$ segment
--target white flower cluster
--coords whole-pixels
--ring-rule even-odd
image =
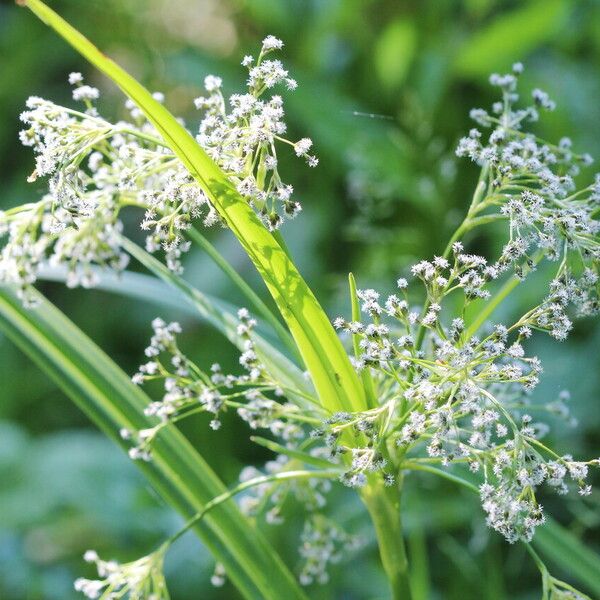
[[[264,59],[270,53],[283,47],[283,42],[269,35],[263,42],[262,49],[256,61],[251,55],[244,58],[242,65],[248,68],[247,94],[234,94],[226,101],[222,92],[222,79],[209,75],[205,80],[206,96],[195,99],[195,106],[205,113],[197,137],[198,142],[234,181],[240,194],[255,208],[267,227],[277,230],[285,216],[292,218],[302,209],[300,203],[292,197],[293,188],[282,181],[278,169],[277,146],[280,141],[292,146],[296,155],[305,159],[309,166],[317,166],[318,159],[311,153],[312,141],[306,137],[294,143],[284,138],[287,128],[284,119],[283,99],[278,94],[264,100],[264,94],[279,84],[284,84],[289,91],[298,87],[279,60]]]
[[[104,146],[121,125],[111,126],[98,117],[87,99],[88,109],[85,113],[61,107],[37,97],[31,97],[27,102],[27,110],[20,117],[29,128],[20,132],[21,141],[36,151],[36,169],[30,178],[31,182],[41,176],[50,176],[49,191],[39,202],[10,209],[0,215],[0,236],[8,237],[0,256],[0,280],[18,287],[23,298],[27,301],[28,291],[35,282],[40,265],[48,259],[53,266],[64,265],[68,270],[67,285],[91,287],[97,282],[92,266],[97,265],[120,271],[127,265],[128,257],[120,248],[118,237],[122,228],[118,218],[119,210],[114,188],[105,181],[95,180],[98,169],[97,159],[85,162],[93,148]]]
[[[95,103],[99,98],[99,90],[84,83],[81,73],[71,73],[69,83],[74,86],[73,99],[84,104],[81,109],[67,108],[37,97],[29,98],[21,118],[26,127],[20,133],[20,141],[34,150],[37,165],[30,179],[49,176],[49,191],[40,202],[17,207],[0,214],[0,237],[6,236],[7,241],[0,255],[0,281],[15,285],[26,302],[33,296],[28,292],[35,281],[40,265],[47,260],[67,268],[69,285],[94,286],[97,282],[93,265],[120,271],[127,265],[128,257],[120,248],[121,210],[130,206],[146,211],[140,227],[147,232],[146,247],[149,252],[165,251],[167,267],[176,272],[182,271],[181,256],[191,245],[183,236],[194,220],[201,219],[206,226],[223,222],[199,185],[161,139],[159,134],[132,102],[126,101],[130,119],[113,123],[99,116]],[[222,80],[214,75],[204,79],[208,97],[195,99],[196,107],[205,111],[196,140],[232,179],[240,192],[255,209],[268,228],[275,229],[281,224],[283,216],[294,217],[301,209],[299,202],[292,198],[292,186],[282,182],[277,165],[277,144],[286,143],[313,167],[319,161],[310,152],[313,143],[307,137],[295,142],[287,141],[282,98],[278,94],[263,100],[266,91],[281,83],[291,90],[297,85],[279,61],[265,58],[284,44],[270,35],[265,39],[258,59],[247,56],[242,63],[249,69],[248,93],[231,95],[227,105],[221,93]],[[154,93],[155,100],[163,102],[163,94]]]
[[[251,429],[269,429],[273,435],[282,439],[287,443],[291,443],[304,437],[304,430],[299,424],[293,421],[293,413],[296,412],[295,405],[287,403],[285,404],[269,398],[261,391],[255,388],[246,391],[244,395],[245,403],[237,409],[238,416],[247,423]],[[281,395],[281,390],[275,388],[274,396]]]
[[[240,500],[239,504],[243,514],[255,516],[264,513],[266,522],[273,525],[281,524],[284,520],[282,513],[285,501],[292,497],[308,511],[313,512],[322,509],[326,503],[326,494],[331,490],[331,483],[328,479],[312,478],[306,479],[291,479],[275,480],[252,487]],[[241,471],[239,479],[243,483],[260,476],[264,474],[271,475],[293,471],[303,466],[301,461],[282,455],[278,455],[275,459],[267,462],[264,467],[264,472],[253,466],[247,466]]]
[[[446,327],[441,322],[442,307],[447,296],[462,291],[464,307],[477,299],[489,299],[490,295],[487,284],[498,277],[501,271],[496,263],[489,265],[485,257],[465,253],[462,243],[456,241],[451,248],[452,258],[436,257],[430,261],[423,260],[411,267],[411,275],[423,283],[428,301],[423,311],[411,305],[407,293],[408,281],[401,277],[397,283],[399,292],[388,296],[384,301],[380,301],[380,294],[372,289],[358,290],[358,297],[362,302],[360,310],[371,318],[372,323],[349,322],[340,317],[334,321],[335,327],[360,337],[361,356],[354,359],[355,367],[360,370],[366,367],[384,366],[391,361],[396,361],[403,372],[418,367],[421,356],[420,349],[415,349],[415,339],[420,329],[426,329],[434,336],[439,337],[440,353],[447,353],[453,341],[458,341],[462,336],[465,325],[461,317],[455,319]],[[382,318],[392,319],[404,335],[392,340],[392,329]]]
[[[215,587],[222,587],[227,581],[226,577],[226,573],[224,565],[220,563],[216,563],[214,571],[211,577],[211,584]]]
[[[328,566],[338,564],[346,554],[354,552],[364,544],[359,537],[351,535],[344,531],[336,524],[322,515],[314,515],[306,520],[301,536],[300,554],[304,560],[299,576],[299,580],[302,585],[309,585],[313,583],[326,584],[329,580]]]
[[[0,281],[17,287],[20,297],[27,306],[33,303],[32,287],[37,279],[39,268],[46,262],[53,266],[65,266],[67,270],[67,287],[81,286],[90,288],[97,284],[98,278],[94,266],[103,266],[120,273],[127,265],[129,258],[120,248],[119,235],[123,227],[110,210],[101,210],[96,218],[62,208],[53,209],[53,199],[47,195],[39,203],[26,205],[0,213],[0,237],[6,236],[8,240],[0,252]]]
[[[340,482],[351,488],[359,488],[365,486],[369,473],[380,473],[384,478],[386,485],[393,485],[395,479],[394,475],[385,469],[388,465],[380,450],[382,417],[389,413],[390,405],[385,405],[365,412],[357,413],[337,412],[323,422],[323,426],[312,430],[311,437],[315,439],[323,438],[324,443],[330,459],[340,460],[346,467],[345,472],[340,475]]]
[[[543,256],[551,260],[558,260],[570,249],[576,249],[586,261],[600,258],[600,246],[597,235],[600,231],[600,223],[595,217],[600,199],[598,175],[593,184],[578,188],[574,178],[579,174],[581,166],[592,164],[591,156],[574,154],[570,139],[564,138],[557,144],[551,144],[523,131],[525,123],[538,120],[540,110],[553,110],[554,104],[545,92],[534,90],[532,94],[535,105],[516,110],[518,74],[523,70],[519,63],[512,74],[502,76],[492,75],[490,82],[502,90],[502,101],[494,103],[491,114],[482,109],[474,109],[470,115],[481,126],[492,130],[486,140],[480,129],[472,129],[467,137],[460,140],[457,150],[457,156],[467,156],[484,167],[486,175],[482,182],[486,185],[486,200],[472,211],[472,217],[489,218],[493,213],[510,221],[510,238],[499,264],[514,263],[533,248],[537,248]]]
[[[486,482],[480,486],[480,494],[483,508],[487,515],[488,525],[503,535],[511,543],[522,540],[531,541],[536,527],[544,523],[545,517],[541,505],[536,501],[535,490],[544,483],[553,488],[560,494],[566,494],[568,489],[565,479],[568,477],[578,485],[581,497],[591,494],[591,486],[586,483],[589,464],[598,464],[598,461],[576,462],[568,455],[552,460],[546,459],[536,447],[537,442],[534,436],[534,429],[530,424],[531,417],[524,415],[519,433],[514,440],[508,440],[493,454],[493,460],[484,460],[494,475]]]
[[[9,236],[0,259],[1,279],[20,287],[24,294],[34,282],[40,264],[48,258],[52,264],[66,266],[69,273],[68,285],[94,286],[97,281],[91,266],[98,265],[118,272],[127,266],[128,257],[120,247],[121,222],[118,215],[125,206],[134,206],[146,209],[146,215],[141,227],[154,230],[147,240],[147,249],[154,251],[163,246],[166,252],[169,268],[180,270],[179,255],[186,247],[179,233],[204,211],[207,224],[216,221],[215,213],[201,190],[178,160],[163,145],[152,126],[139,115],[139,111],[129,104],[133,122],[121,121],[113,124],[100,117],[92,102],[99,95],[89,93],[90,87],[81,85],[81,74],[71,74],[70,81],[76,85],[75,92],[85,91],[84,97],[74,93],[77,99],[85,99],[85,112],[60,106],[37,97],[31,97],[21,118],[28,128],[20,132],[21,141],[36,152],[36,168],[29,180],[49,176],[49,191],[39,203],[13,208],[0,216],[0,234]]]
[[[87,551],[83,557],[86,562],[95,563],[99,578],[95,580],[80,578],[74,582],[75,590],[84,594],[87,598],[107,600],[118,598],[128,598],[132,600],[169,600],[169,595],[163,573],[163,566],[164,556],[167,546],[163,546],[155,552],[133,562],[121,564],[114,561],[105,561],[99,558],[98,554],[92,550]]]
[[[567,313],[568,307],[573,306],[577,316],[588,316],[597,314],[599,309],[598,298],[598,273],[589,267],[584,269],[581,277],[576,278],[567,270],[558,277],[551,281],[549,293],[542,303],[523,319],[524,326],[531,327],[544,331],[548,331],[556,340],[563,341],[567,337],[572,327],[572,322]]]
[[[230,408],[236,410],[238,414],[252,429],[266,428],[287,442],[303,437],[303,429],[294,419],[297,411],[295,406],[269,398],[269,393],[279,399],[285,394],[259,361],[252,338],[252,333],[256,323],[246,308],[238,311],[239,322],[237,332],[244,340],[244,349],[238,360],[245,372],[239,375],[225,374],[218,363],[212,364],[209,371],[204,370],[196,364],[179,349],[176,337],[181,331],[180,324],[173,322],[168,324],[158,317],[151,323],[154,333],[144,354],[151,360],[141,365],[131,380],[138,385],[153,381],[162,381],[165,392],[161,400],[152,402],[144,411],[148,417],[158,417],[158,423],[152,427],[134,432],[127,430],[121,432],[122,438],[136,442],[129,452],[132,459],[151,460],[151,445],[156,436],[165,425],[201,412],[206,412],[212,415],[210,426],[214,431],[221,427],[220,414]]]
[[[569,456],[558,456],[540,441],[549,428],[543,423],[534,422],[526,410],[543,410],[569,419],[568,410],[563,400],[534,407],[529,399],[543,369],[537,357],[526,357],[524,345],[534,330],[548,331],[555,339],[563,340],[572,326],[567,310],[573,304],[582,315],[597,311],[595,271],[587,267],[578,280],[564,267],[551,283],[548,296],[509,327],[498,324],[483,338],[468,333],[463,317],[470,302],[489,298],[487,283],[501,272],[497,265],[489,265],[483,257],[465,254],[461,243],[455,242],[451,248],[452,260],[441,257],[419,262],[410,269],[413,277],[424,285],[427,301],[425,308],[410,307],[407,279],[398,279],[399,292],[382,301],[375,289],[357,291],[366,322],[335,319],[335,327],[353,336],[360,352],[353,358],[356,369],[367,373],[374,383],[379,406],[363,413],[337,413],[311,435],[323,438],[333,453],[345,455],[348,472],[341,478],[348,486],[364,486],[369,472],[379,472],[388,484],[393,484],[394,465],[421,457],[448,467],[452,463],[467,463],[473,472],[483,471],[485,482],[481,488],[482,503],[490,525],[511,541],[530,540],[536,527],[545,519],[534,493],[544,483],[564,494],[567,475],[578,486],[580,495],[587,495],[591,488],[586,482],[588,467],[599,461],[576,462]],[[451,306],[460,316],[453,318],[446,296],[462,292],[462,303],[455,297]],[[398,449],[388,465],[392,440]]]

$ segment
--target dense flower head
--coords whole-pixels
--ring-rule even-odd
[[[283,47],[283,42],[269,35],[263,42],[261,53],[256,61],[251,55],[244,58],[242,65],[248,68],[247,92],[242,94],[232,94],[227,101],[222,93],[222,81],[212,76],[207,77],[205,81],[206,95],[196,98],[195,105],[204,115],[196,138],[200,144],[236,184],[238,192],[255,208],[267,227],[272,230],[278,228],[286,217],[292,218],[300,212],[301,204],[292,197],[293,187],[283,182],[279,174],[277,149],[278,143],[285,143],[291,146],[298,157],[304,158],[309,166],[317,166],[318,159],[310,152],[313,142],[307,137],[294,143],[285,138],[287,129],[284,119],[283,98],[277,94],[267,98],[264,94],[278,85],[284,85],[289,91],[298,87],[279,60],[268,60],[265,56]]]
[[[533,104],[523,109],[515,107],[519,97],[517,91],[518,77],[523,67],[518,64],[512,75],[492,75],[490,82],[501,89],[502,101],[495,103],[491,112],[480,109],[472,109],[471,116],[482,129],[473,129],[458,144],[457,155],[469,157],[484,168],[481,184],[485,186],[485,199],[470,214],[484,220],[495,214],[508,220],[510,224],[510,238],[500,263],[519,265],[537,251],[548,259],[559,260],[571,249],[579,251],[585,263],[598,262],[600,251],[598,239],[600,223],[595,216],[598,208],[597,175],[593,185],[578,186],[576,181],[582,167],[589,166],[592,162],[590,155],[574,153],[570,138],[564,137],[555,145],[525,131],[527,123],[537,121],[541,112],[555,109],[555,104],[546,93],[538,89],[532,91]]]
[[[587,306],[586,285],[580,286],[577,281],[554,280],[549,293],[539,305],[508,326],[496,324],[483,336],[474,335],[462,317],[452,317],[451,310],[444,310],[447,296],[461,289],[464,300],[460,315],[470,303],[488,299],[490,276],[485,258],[464,254],[463,245],[457,242],[451,248],[452,259],[439,257],[413,265],[411,276],[425,287],[427,302],[423,308],[410,305],[406,278],[399,279],[399,292],[384,299],[373,289],[357,291],[364,320],[351,322],[339,316],[333,324],[358,342],[354,365],[372,379],[379,406],[362,413],[333,414],[313,436],[324,440],[333,456],[347,457],[348,469],[341,480],[352,488],[367,485],[369,473],[379,473],[390,486],[394,484],[394,465],[399,454],[406,461],[433,461],[445,466],[466,464],[473,473],[482,473],[481,498],[488,524],[511,541],[529,541],[545,517],[535,493],[542,483],[562,494],[568,491],[567,480],[573,483],[582,495],[589,495],[588,465],[597,465],[599,461],[577,462],[570,455],[558,456],[541,442],[549,427],[529,413],[547,412],[575,425],[567,407],[568,393],[543,405],[533,405],[531,398],[543,370],[538,357],[527,357],[525,346],[533,330],[545,330],[561,341],[572,326],[566,311],[571,304]]]
[[[115,598],[129,598],[129,600],[168,600],[169,596],[163,573],[163,567],[164,553],[168,547],[164,546],[154,553],[129,563],[119,563],[115,561],[102,560],[94,550],[88,550],[84,556],[84,561],[95,564],[99,579],[94,580],[82,578],[77,579],[74,583],[75,590],[84,594],[87,598],[94,599],[109,600]]]
[[[161,138],[160,134],[131,100],[126,101],[128,119],[112,122],[100,116],[96,104],[100,97],[99,89],[86,84],[81,73],[71,73],[68,79],[73,88],[73,99],[82,106],[75,108],[64,107],[38,97],[30,97],[20,118],[26,127],[19,134],[21,142],[35,153],[35,169],[29,179],[48,178],[48,193],[38,202],[17,207],[0,214],[0,235],[7,240],[0,256],[0,280],[18,287],[25,303],[33,297],[29,292],[42,266],[48,261],[67,270],[69,285],[90,287],[98,283],[98,267],[119,271],[126,267],[129,257],[121,248],[121,211],[129,206],[144,210],[141,228],[147,232],[146,249],[150,252],[164,252],[167,266],[178,274],[182,269],[181,256],[191,247],[185,233],[199,219],[206,226],[224,223],[201,187]],[[280,84],[292,91],[297,85],[280,61],[267,57],[283,47],[283,42],[269,35],[263,43],[259,58],[245,57],[243,63],[248,69],[248,87],[245,93],[233,94],[226,100],[222,93],[223,80],[211,74],[204,79],[206,96],[195,99],[195,106],[204,113],[195,139],[232,180],[241,196],[252,206],[269,229],[277,229],[286,217],[291,219],[301,211],[301,205],[293,196],[293,186],[282,181],[278,168],[277,147],[284,144],[313,167],[319,162],[310,152],[312,143],[307,137],[295,142],[287,140],[282,96],[275,94],[267,98],[266,93]],[[153,99],[163,103],[165,95],[156,92]]]

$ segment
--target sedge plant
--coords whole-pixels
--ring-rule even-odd
[[[560,342],[570,333],[573,317],[598,313],[598,285],[600,176],[590,185],[579,185],[578,173],[592,158],[575,153],[568,138],[552,144],[528,132],[528,125],[555,106],[546,93],[534,89],[531,104],[521,103],[516,89],[523,65],[515,64],[511,73],[490,77],[501,98],[490,109],[470,112],[477,125],[459,144],[456,153],[477,163],[481,174],[465,216],[442,254],[416,263],[396,281],[396,292],[384,298],[374,289],[361,289],[350,273],[348,314],[330,320],[298,270],[283,239],[284,224],[303,209],[278,165],[278,154],[290,152],[311,169],[319,165],[310,139],[291,140],[287,137],[281,88],[293,92],[297,85],[277,56],[284,43],[272,35],[264,39],[258,55],[243,57],[248,88],[226,99],[220,77],[206,76],[205,95],[194,100],[200,125],[191,126],[170,114],[160,93],[152,94],[41,1],[20,1],[126,93],[128,118],[115,123],[100,116],[98,89],[87,84],[80,72],[69,75],[75,105],[67,107],[35,96],[27,101],[20,141],[33,149],[36,163],[30,181],[47,180],[48,190],[40,199],[4,211],[0,218],[4,244],[0,257],[0,326],[44,368],[94,421],[123,447],[164,498],[187,519],[182,529],[147,555],[127,564],[106,560],[90,549],[83,558],[97,567],[97,579],[77,579],[74,587],[89,598],[169,598],[162,564],[169,549],[187,530],[194,529],[215,557],[214,586],[230,580],[245,598],[307,598],[306,586],[324,583],[342,554],[355,551],[360,542],[324,513],[332,486],[345,486],[360,497],[373,527],[391,599],[411,599],[411,581],[402,525],[402,491],[416,471],[448,479],[478,495],[488,525],[510,543],[524,544],[541,574],[542,598],[589,598],[570,584],[554,577],[533,545],[536,529],[545,527],[546,514],[537,497],[540,487],[589,496],[588,472],[600,462],[559,454],[545,443],[544,413],[572,421],[564,395],[538,405],[531,398],[543,370],[539,359],[527,353],[530,336],[548,334]],[[175,291],[240,349],[239,370],[229,374],[218,364],[196,364],[179,341],[180,324],[155,318],[139,370],[130,379],[34,287],[49,264],[61,271],[68,287],[99,285],[105,272],[125,273],[132,258]],[[245,467],[237,484],[228,490],[176,427],[191,414],[210,413],[210,429],[219,430],[226,412],[236,413],[247,425],[253,441],[275,453],[263,469]],[[184,277],[181,256],[195,246],[208,253],[246,296],[248,306],[236,309],[205,295]],[[260,514],[269,524],[280,524],[289,496],[304,506],[305,522],[300,541],[301,566],[293,574],[256,526]],[[282,322],[203,236],[202,227],[229,228],[256,267],[282,317]],[[551,264],[552,275],[533,306],[511,323],[496,322],[496,310],[544,261]],[[495,221],[505,224],[506,240],[498,256],[481,256],[467,251],[470,233]],[[129,238],[120,219],[124,211],[138,212],[146,238],[143,248]],[[568,543],[559,526],[551,522],[555,546]],[[600,587],[596,573],[581,579],[595,594]],[[164,393],[152,398],[143,389],[158,382]]]

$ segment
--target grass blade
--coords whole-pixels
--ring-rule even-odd
[[[43,296],[39,295],[40,306],[34,310],[25,310],[14,293],[6,288],[0,288],[0,328],[42,368],[108,436],[123,445],[118,432],[122,428],[139,429],[152,425],[142,411],[150,400],[97,346]],[[234,503],[226,502],[215,509],[195,530],[217,559],[224,564],[231,580],[245,597],[253,600],[289,598],[304,599],[303,593],[279,557],[259,532],[241,514]],[[153,462],[135,461],[137,465],[156,489],[176,510],[189,519],[202,510],[209,501],[227,491],[222,482],[175,427],[169,426],[163,429],[153,446]]]
[[[229,335],[234,339],[233,326],[238,307],[220,298],[200,292],[205,306],[214,308],[210,312],[206,310],[201,310],[184,296],[181,290],[156,277],[132,271],[125,271],[118,274],[100,267],[91,267],[90,269],[98,279],[94,289],[111,293],[167,307],[184,313],[202,322],[208,323],[224,334],[223,327],[229,324]],[[66,283],[68,275],[68,269],[61,267],[51,267],[46,265],[41,267],[38,273],[38,280]],[[257,326],[257,330],[264,339],[266,344],[271,345],[277,351],[277,340],[270,328],[260,321]],[[241,348],[241,344],[238,340],[235,345]],[[223,319],[223,315],[228,315],[228,319]]]
[[[117,273],[98,267],[89,267],[97,278],[97,284],[94,289],[115,294],[181,311],[190,316],[205,320],[194,307],[187,303],[182,303],[180,294],[162,281],[152,276],[127,270]],[[68,268],[42,266],[37,274],[38,280],[45,281],[66,283],[68,275]],[[227,308],[227,312],[235,314],[235,307],[215,298],[208,296],[205,297],[211,302]]]
[[[264,319],[271,326],[285,346],[296,356],[298,352],[293,339],[277,318],[254,291],[229,263],[208,240],[205,236],[200,233],[197,229],[191,228],[186,233],[192,242],[199,246],[228,277],[245,296],[257,312],[257,316]]]
[[[189,133],[164,106],[157,102],[145,88],[57,14],[39,0],[18,0],[52,28],[92,64],[117,84],[143,112],[163,138],[165,142],[182,162],[197,181],[240,242],[262,277],[282,314],[310,373],[321,403],[329,410],[363,410],[366,406],[364,391],[346,353],[325,313],[285,251],[256,215],[218,166],[208,156]]]

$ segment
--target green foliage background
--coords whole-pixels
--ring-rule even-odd
[[[195,124],[192,99],[199,94],[205,73],[222,74],[226,91],[237,91],[244,83],[238,60],[270,32],[286,41],[284,59],[301,86],[286,98],[289,125],[295,137],[312,136],[321,162],[316,170],[282,166],[302,198],[305,212],[284,231],[300,268],[332,315],[348,312],[346,275],[352,269],[360,285],[389,289],[410,263],[440,251],[467,204],[476,179],[476,168],[453,157],[457,138],[469,128],[468,109],[494,101],[486,81],[490,71],[508,69],[516,59],[526,63],[521,89],[546,88],[559,108],[540,123],[537,132],[547,138],[573,137],[576,147],[600,158],[600,1],[536,0],[514,2],[485,0],[90,0],[56,0],[50,4],[152,89],[165,91],[168,108]],[[144,554],[179,524],[176,516],[159,501],[124,457],[88,423],[64,395],[6,339],[0,341],[0,599],[75,599],[71,580],[87,571],[80,554],[90,546],[104,555],[126,560]],[[539,589],[537,574],[521,548],[508,546],[486,529],[476,500],[450,485],[415,475],[409,480],[405,499],[410,553],[422,598],[472,599],[535,598]],[[18,116],[29,94],[69,103],[68,72],[78,69],[103,90],[102,112],[116,117],[123,113],[121,94],[92,71],[66,45],[28,13],[7,0],[0,3],[0,171],[2,208],[28,201],[43,191],[43,182],[25,184],[33,165],[31,153],[17,144]],[[181,320],[185,330],[184,348],[200,360],[235,366],[236,351],[213,331],[199,325],[183,310],[146,304],[96,291],[69,291],[57,284],[44,284],[43,291],[130,373],[138,366],[153,316]],[[600,326],[590,321],[579,323],[570,340],[562,345],[542,337],[532,343],[547,369],[536,395],[551,400],[564,388],[571,389],[578,430],[552,429],[557,448],[590,457],[600,455],[599,362]],[[312,598],[384,598],[385,589],[370,534],[351,495],[341,493],[336,518],[368,541],[354,565],[338,567],[329,586],[311,591]],[[184,429],[226,482],[233,482],[244,464],[262,462],[269,455],[245,442],[246,427],[229,418],[217,435],[200,419],[188,422]],[[187,535],[170,553],[166,570],[175,598],[236,598],[233,588],[212,589],[208,583],[213,562],[195,539]],[[544,498],[548,511],[596,551],[600,546],[600,497],[596,491],[590,500]],[[240,303],[239,295],[205,256],[195,252],[187,258],[186,277],[204,291]],[[252,267],[229,233],[215,230],[210,237],[245,278],[265,296]],[[299,526],[292,517],[285,530],[265,526],[291,566],[298,562],[293,533]],[[483,253],[492,254],[501,242],[500,231],[489,230],[471,242]],[[517,312],[543,291],[533,279],[506,310]],[[553,565],[567,578],[572,565],[567,555]]]

